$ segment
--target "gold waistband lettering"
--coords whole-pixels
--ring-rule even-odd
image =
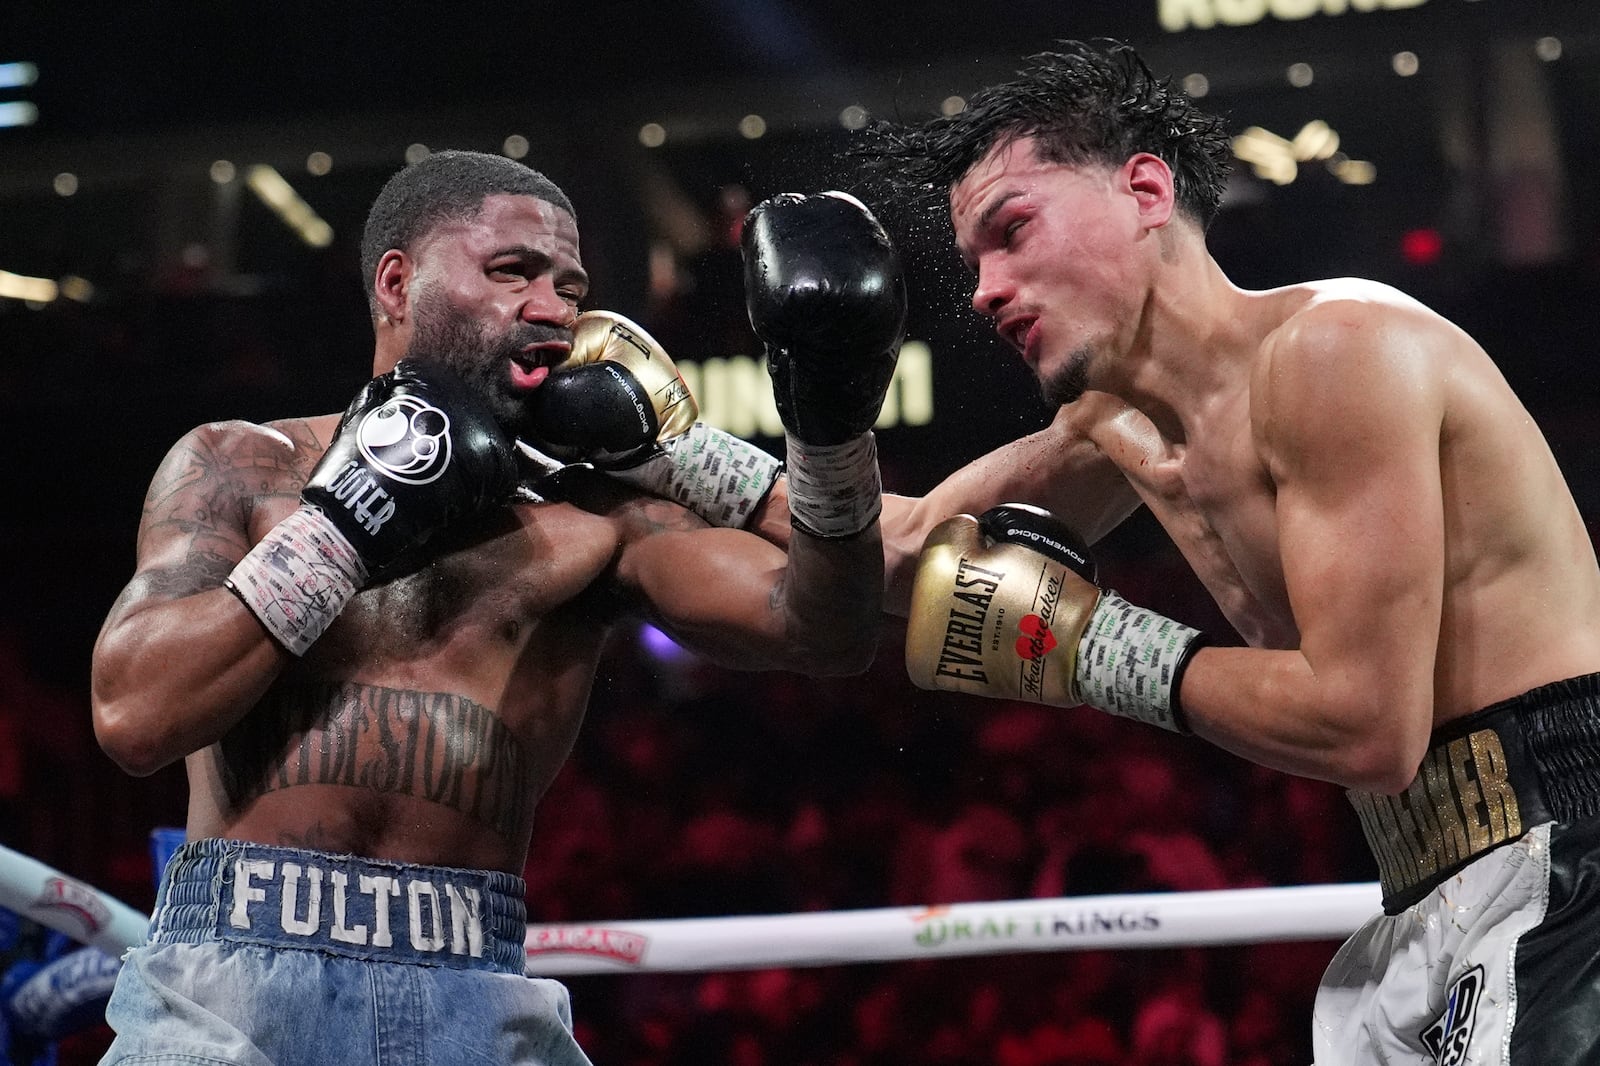
[[[1423,759],[1417,775],[1405,791],[1394,796],[1354,791],[1348,793],[1378,865],[1386,899],[1523,834],[1522,815],[1501,739],[1495,729],[1483,729],[1431,748]]]

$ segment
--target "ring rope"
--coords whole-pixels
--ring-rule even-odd
[[[69,936],[80,943],[93,946],[115,955],[143,941],[148,923],[147,916],[109,895],[65,874],[42,862],[0,844],[0,906]]]
[[[677,972],[819,966],[938,957],[1117,948],[1157,948],[1345,938],[1380,908],[1382,895],[1376,882],[1205,891],[1085,896],[793,914],[527,925],[527,973],[542,976],[636,972]],[[43,863],[0,845],[0,905],[114,955],[143,942],[149,920],[130,906]]]
[[[923,958],[1047,951],[1208,946],[1276,941],[1343,939],[1379,910],[1382,896],[1377,882],[1186,892],[1087,896],[780,915],[630,921],[582,924],[530,925],[526,943],[529,974],[547,975],[631,972],[669,972],[817,966]]]

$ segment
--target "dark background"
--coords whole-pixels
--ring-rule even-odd
[[[529,141],[526,161],[561,183],[577,205],[595,305],[635,316],[686,362],[750,353],[729,226],[744,205],[782,190],[848,187],[877,207],[911,264],[912,335],[934,349],[934,422],[879,432],[887,488],[916,494],[965,461],[1046,421],[1031,382],[971,311],[941,206],[888,199],[860,174],[841,109],[913,121],[1001,76],[1056,37],[1117,36],[1136,44],[1159,74],[1207,76],[1205,106],[1288,137],[1316,118],[1338,130],[1342,151],[1377,168],[1372,185],[1344,185],[1316,162],[1279,187],[1240,163],[1210,244],[1232,279],[1251,288],[1348,273],[1390,282],[1453,318],[1486,346],[1545,430],[1591,526],[1600,515],[1593,358],[1600,319],[1600,8],[1589,0],[1272,1],[1250,25],[1164,30],[1157,11],[1251,10],[1251,0],[1015,0],[1004,5],[701,1],[669,4],[8,4],[0,8],[0,60],[37,63],[38,83],[0,93],[38,106],[35,125],[0,131],[0,271],[89,280],[92,296],[35,304],[0,297],[0,413],[12,444],[0,528],[0,828],[4,841],[145,906],[151,897],[144,834],[182,819],[181,770],[127,780],[95,748],[87,714],[88,661],[100,620],[129,574],[142,492],[166,447],[193,424],[219,418],[262,419],[340,409],[368,373],[371,347],[355,253],[367,204],[412,145],[500,151],[511,134]],[[631,633],[608,661],[575,761],[542,807],[529,893],[535,921],[799,909],[1210,884],[1118,860],[1054,877],[1051,856],[1081,846],[1097,805],[1122,796],[1117,824],[1136,832],[1180,809],[1227,885],[1373,877],[1338,794],[1079,712],[1040,712],[919,694],[904,682],[891,632],[869,688],[730,674],[657,658]],[[1331,944],[1264,965],[1221,952],[1092,963],[1077,958],[862,968],[766,978],[837,1024],[855,1061],[872,1061],[869,1022],[844,1016],[878,1004],[923,1061],[1075,1062],[1037,1035],[1086,986],[1128,1062],[1150,1053],[1137,1034],[1150,972],[1201,974],[1206,1010],[1227,1029],[1234,1061],[1303,1061],[1304,1001]],[[791,1038],[805,1023],[728,1007],[730,978],[591,979],[573,982],[597,1061],[822,1061],[845,1053]],[[1182,618],[1227,631],[1154,524],[1139,517],[1100,548],[1114,585]],[[210,178],[214,162],[274,165],[334,231],[329,247],[307,247],[242,185]],[[1008,878],[941,881],[929,856],[966,832],[993,852],[1012,830],[1018,854]],[[1257,990],[1288,1033],[1284,1050],[1243,1052]],[[955,983],[973,994],[940,993],[938,1025],[895,1005]],[[846,811],[878,810],[866,797],[885,797],[881,820],[851,836]],[[931,1049],[940,1024],[968,1033],[966,1051]],[[1101,755],[1130,764],[1100,783],[1085,763]],[[747,857],[689,862],[704,839]],[[1390,58],[1403,49],[1420,57],[1416,76],[1398,77]],[[709,763],[734,781],[716,796],[700,777]],[[1297,61],[1314,68],[1310,86],[1292,87],[1284,72]],[[739,135],[747,114],[764,117],[763,138]],[[986,988],[1014,1007],[981,1016]],[[1267,828],[1258,807],[1301,812]],[[646,122],[665,127],[665,144],[640,143]],[[332,156],[326,175],[306,171],[313,151]],[[792,844],[813,814],[826,830]]]

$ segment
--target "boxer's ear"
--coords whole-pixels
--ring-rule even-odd
[[[1124,191],[1134,198],[1140,220],[1146,228],[1155,229],[1165,226],[1170,220],[1175,208],[1175,187],[1172,173],[1165,161],[1150,153],[1137,153],[1126,161],[1118,172],[1119,191]]]
[[[391,248],[380,259],[374,271],[374,296],[381,314],[392,323],[399,324],[409,317],[408,299],[411,281],[415,272],[415,262],[403,251]]]

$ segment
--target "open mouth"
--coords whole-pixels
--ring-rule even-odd
[[[1018,318],[1005,324],[1000,332],[1003,339],[1025,357],[1028,353],[1028,347],[1033,335],[1037,322],[1036,318],[1030,316]]]
[[[556,342],[530,344],[510,357],[510,373],[513,387],[520,389],[536,388],[546,380],[553,366],[565,359],[571,350],[568,344]]]
[[[520,357],[511,359],[510,372],[512,386],[519,390],[537,388],[549,375],[549,367],[536,360]]]

